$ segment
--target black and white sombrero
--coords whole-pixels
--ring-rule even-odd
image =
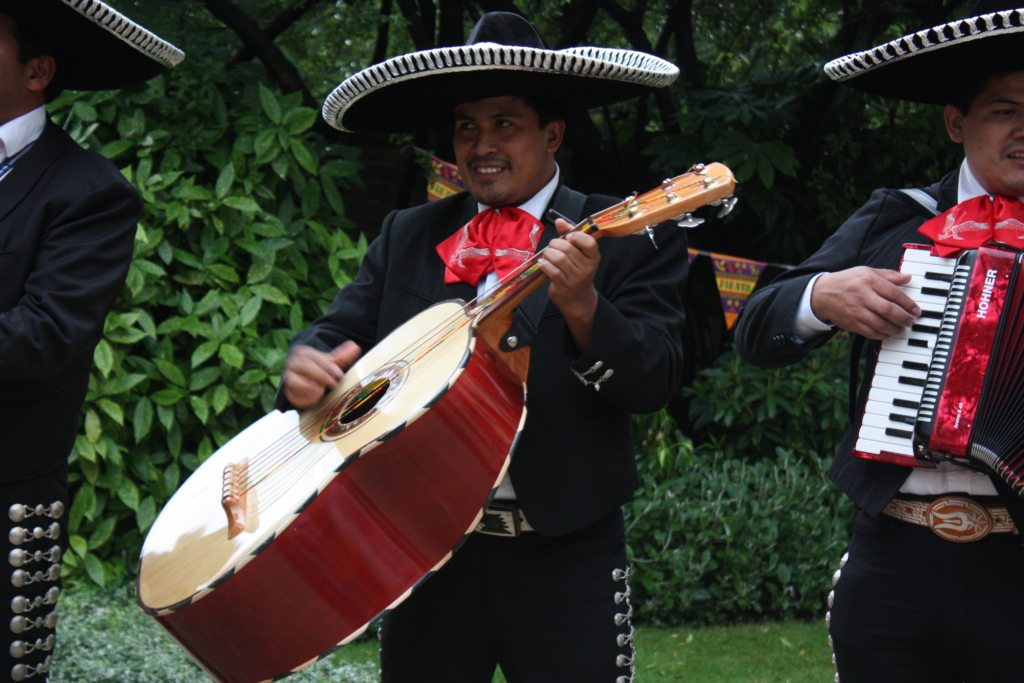
[[[537,96],[573,108],[584,109],[627,99],[673,83],[679,72],[677,66],[652,55],[632,50],[590,47],[576,47],[559,50],[547,49],[533,26],[518,14],[491,11],[480,18],[464,46],[435,48],[397,56],[359,71],[338,85],[327,97],[321,114],[330,125],[344,131],[388,132],[412,130],[435,123],[450,113],[453,106],[461,102],[501,95]]]
[[[893,98],[925,103],[948,104],[957,86],[988,73],[1024,69],[1024,7],[1006,7],[1007,2],[990,1],[977,3],[971,16],[912,33],[867,50],[855,53],[831,61],[823,67],[828,76],[834,80],[871,93]]]
[[[98,90],[115,89],[140,83],[180,63],[185,56],[182,51],[99,0],[0,0],[0,12],[9,15],[46,41],[58,61],[58,75],[61,87],[74,90]]]

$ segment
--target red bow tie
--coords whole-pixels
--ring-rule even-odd
[[[543,231],[543,225],[531,215],[515,207],[504,207],[496,209],[487,209],[477,214],[473,219],[436,247],[436,251],[446,266],[444,280],[446,285],[461,281],[474,286],[490,271],[496,271],[499,278],[503,278],[531,258],[536,251]]]
[[[1000,242],[1024,250],[1024,206],[1019,199],[983,195],[960,203],[943,213],[931,219],[917,229],[920,233],[930,238],[935,243],[931,251],[933,255],[943,257],[955,255],[964,250],[976,248],[988,242]]]

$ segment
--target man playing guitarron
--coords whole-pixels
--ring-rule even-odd
[[[533,319],[527,417],[508,470],[479,526],[444,565],[383,619],[380,635],[383,681],[488,683],[498,665],[509,682],[594,683],[632,680],[632,625],[621,505],[628,500],[637,482],[630,429],[631,413],[657,410],[675,393],[681,380],[683,310],[680,298],[687,270],[685,238],[678,228],[653,230],[651,237],[603,240],[600,251],[594,238],[548,216],[550,208],[576,222],[616,202],[610,197],[579,194],[564,186],[554,157],[564,138],[564,109],[624,99],[668,84],[678,72],[669,63],[641,53],[591,48],[575,53],[547,49],[529,22],[514,14],[486,13],[464,46],[427,51],[366,69],[338,86],[324,104],[327,122],[346,131],[400,131],[448,117],[455,155],[468,192],[430,204],[389,214],[352,284],[341,290],[328,312],[295,338],[285,365],[279,408],[307,408],[319,402],[360,355],[405,321],[434,303],[451,299],[472,300],[541,249],[540,267],[550,284]]]

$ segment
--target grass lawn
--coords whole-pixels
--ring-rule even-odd
[[[823,620],[696,628],[687,627],[671,628],[638,627],[637,641],[637,683],[829,683],[834,676]],[[208,679],[156,622],[136,608],[131,586],[104,593],[71,586],[62,597],[60,607],[59,639],[50,679],[54,683],[200,683]],[[368,639],[336,650],[330,657],[287,679],[291,683],[375,683],[378,679],[376,639]],[[504,683],[500,674],[495,677],[495,683]]]

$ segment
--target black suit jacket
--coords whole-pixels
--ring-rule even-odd
[[[532,343],[526,426],[512,457],[510,472],[522,509],[538,531],[550,535],[565,534],[597,520],[629,499],[637,481],[631,431],[631,413],[658,410],[677,391],[683,370],[681,332],[684,319],[681,295],[688,267],[684,232],[673,226],[654,229],[658,249],[646,235],[600,241],[602,258],[595,282],[600,298],[590,349],[582,355],[575,348],[559,310],[547,301]],[[367,349],[421,310],[441,301],[458,298],[468,301],[476,297],[476,288],[462,283],[444,285],[442,262],[435,252],[436,245],[468,221],[476,212],[476,201],[464,193],[437,202],[388,214],[379,237],[371,245],[355,280],[339,292],[329,311],[292,341],[328,350],[349,339]],[[564,214],[572,212],[574,195],[583,202],[577,220],[615,202],[611,197],[581,195],[561,186],[553,198],[552,207]],[[571,371],[585,372],[599,360],[615,372],[597,391],[584,385]],[[558,234],[546,220],[542,246]],[[279,396],[279,408],[288,407]]]
[[[67,457],[74,441],[95,347],[102,332],[104,320],[122,285],[130,263],[136,224],[142,208],[135,190],[108,160],[82,149],[51,121],[43,133],[0,184],[0,444],[0,481],[12,481],[45,472]]]
[[[735,334],[737,349],[744,358],[763,367],[776,367],[799,361],[813,348],[819,347],[831,339],[833,333],[820,335],[806,344],[793,335],[795,318],[803,291],[815,273],[833,272],[860,265],[897,270],[906,243],[931,244],[930,240],[917,232],[917,228],[931,216],[903,194],[893,190],[880,189],[823,244],[820,249],[802,263],[750,297],[740,315]],[[840,441],[829,475],[860,509],[873,514],[879,513],[897,491],[910,472],[910,468],[865,460],[850,455],[859,425],[851,424]],[[952,172],[925,190],[938,200],[938,211],[944,211],[957,203],[958,172]],[[861,414],[880,345],[879,341],[870,343],[865,375],[854,414]]]

